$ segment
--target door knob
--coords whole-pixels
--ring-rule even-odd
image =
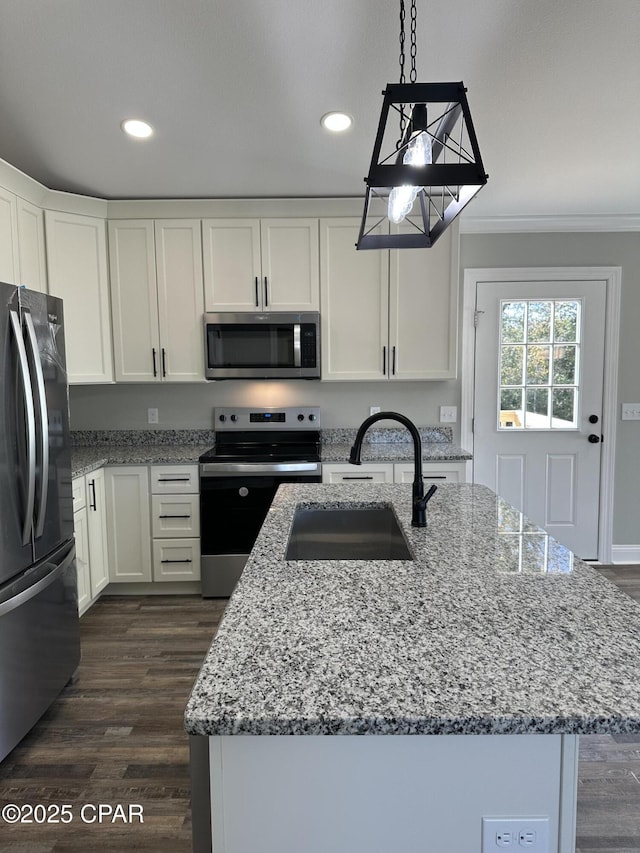
[[[593,414],[588,417],[588,419],[589,423],[594,424],[598,423],[599,419],[597,415]]]
[[[599,443],[601,439],[598,435],[594,434],[590,434],[588,437],[588,441],[591,443]]]

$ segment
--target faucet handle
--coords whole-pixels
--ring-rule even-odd
[[[437,484],[432,484],[428,491],[418,502],[421,509],[425,509],[427,504],[437,490]]]

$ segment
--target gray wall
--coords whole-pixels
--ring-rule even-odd
[[[467,268],[570,266],[619,266],[622,270],[621,320],[616,442],[614,524],[613,545],[640,545],[640,421],[620,421],[621,402],[640,402],[640,233],[600,233],[464,235],[461,240],[460,270]]]
[[[74,386],[70,393],[73,429],[126,429],[147,428],[147,407],[159,408],[159,428],[212,428],[212,407],[219,405],[261,405],[312,404],[322,406],[324,426],[357,426],[369,413],[370,404],[402,412],[422,425],[438,423],[438,406],[443,405],[460,405],[460,382],[414,382],[345,383],[344,382],[225,382],[194,384],[95,386]],[[471,267],[618,266],[622,267],[622,296],[615,489],[614,545],[640,544],[640,422],[620,422],[621,402],[640,402],[640,235],[636,233],[540,234],[461,235],[460,270]]]

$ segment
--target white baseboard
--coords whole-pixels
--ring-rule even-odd
[[[611,557],[612,563],[617,564],[640,563],[640,545],[612,545],[611,552]]]

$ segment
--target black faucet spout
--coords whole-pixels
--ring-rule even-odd
[[[435,487],[431,488],[425,500],[422,470],[422,446],[419,431],[413,422],[405,416],[399,413],[386,411],[374,414],[364,420],[359,428],[353,445],[351,449],[349,460],[350,464],[361,465],[361,450],[364,437],[370,426],[380,420],[395,420],[407,428],[412,436],[414,448],[414,478],[412,486],[412,526],[419,527],[426,527],[426,504],[433,494]]]

